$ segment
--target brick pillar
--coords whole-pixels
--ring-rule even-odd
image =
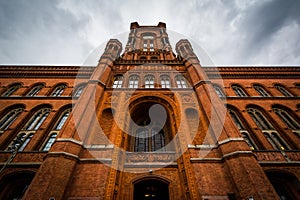
[[[95,109],[98,105],[104,94],[106,84],[108,83],[111,71],[111,67],[114,60],[120,55],[121,49],[121,43],[116,40],[110,40],[107,45],[105,50],[99,61],[99,63],[87,85],[78,100],[71,114],[53,146],[46,156],[41,166],[37,172],[30,186],[24,195],[24,199],[48,199],[52,197],[56,200],[65,199],[66,190],[71,179],[74,171],[80,158],[79,156],[83,147],[83,142],[86,136],[90,134],[89,130],[91,124],[96,116]]]

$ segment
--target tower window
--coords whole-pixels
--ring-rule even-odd
[[[139,79],[138,76],[134,75],[132,76],[130,76],[129,81],[129,88],[138,88]]]
[[[171,87],[170,83],[170,79],[169,76],[165,75],[161,76],[161,87],[164,88],[170,88]]]
[[[113,88],[122,88],[123,80],[123,76],[119,75],[115,76],[113,84]]]
[[[147,75],[145,78],[145,88],[154,88],[154,76],[151,75]]]
[[[181,75],[177,75],[175,79],[176,79],[177,88],[187,88],[186,79]]]

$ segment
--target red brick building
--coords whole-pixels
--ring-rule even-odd
[[[300,199],[300,119],[300,67],[205,67],[201,65],[189,41],[182,38],[176,45],[174,53],[170,44],[165,23],[160,23],[156,26],[141,26],[135,22],[131,26],[127,44],[123,50],[120,41],[113,39],[109,41],[96,67],[58,66],[0,66],[0,199],[135,199],[208,199]]]

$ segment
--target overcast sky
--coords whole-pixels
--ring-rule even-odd
[[[193,39],[209,56],[216,65],[300,65],[300,0],[294,0],[196,0],[159,0],[155,1],[131,0],[63,0],[59,1],[51,0],[0,0],[0,64],[81,65],[95,48],[116,35],[128,31],[131,22],[137,21],[141,25],[156,25],[161,21],[167,23],[167,29],[177,32]]]

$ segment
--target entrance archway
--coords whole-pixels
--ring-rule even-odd
[[[162,181],[154,179],[146,179],[148,180],[143,180],[138,182],[134,184],[134,191],[133,200],[169,200],[169,185],[166,183]]]
[[[300,182],[294,175],[283,172],[275,171],[267,171],[266,174],[268,178],[273,186],[278,195],[281,200],[289,200],[298,199],[300,198],[299,194],[300,188]]]

